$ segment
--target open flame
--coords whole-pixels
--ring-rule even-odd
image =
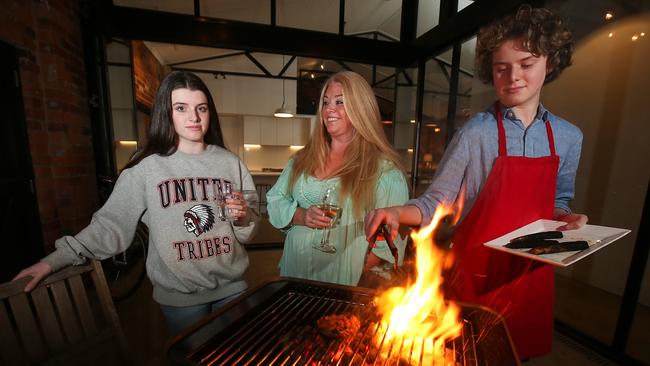
[[[446,301],[441,288],[443,281],[442,272],[447,267],[445,251],[436,246],[433,240],[433,234],[434,230],[442,219],[452,213],[451,207],[440,205],[429,225],[416,232],[410,233],[416,248],[416,264],[417,276],[415,282],[404,287],[394,287],[380,294],[375,300],[382,314],[382,324],[385,328],[385,339],[380,340],[382,344],[390,343],[390,339],[403,337],[402,356],[408,359],[414,347],[421,347],[432,365],[437,360],[443,361],[449,357],[445,352],[445,343],[459,336],[462,331],[462,323],[460,319],[460,307],[451,301]],[[456,214],[454,221],[459,220]],[[458,214],[461,210],[455,210]]]

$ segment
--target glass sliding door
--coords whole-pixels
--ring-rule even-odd
[[[591,224],[632,229],[631,233],[622,239],[568,268],[556,271],[557,286],[556,319],[563,324],[593,340],[646,364],[650,363],[650,326],[648,320],[650,312],[650,281],[648,281],[647,250],[644,258],[637,258],[640,246],[648,246],[647,241],[639,241],[642,230],[642,219],[650,175],[650,165],[639,160],[650,155],[647,86],[650,82],[647,60],[650,55],[650,40],[646,33],[650,28],[650,4],[646,2],[623,1],[610,3],[608,7],[592,6],[591,2],[583,0],[572,2],[550,2],[551,6],[568,20],[575,36],[575,47],[573,63],[561,76],[543,89],[542,102],[549,110],[578,126],[584,134],[581,159],[576,182],[576,196],[571,206],[574,211],[588,214]],[[628,287],[640,283],[639,297],[624,297]],[[632,315],[630,331],[616,330]],[[607,11],[612,12],[613,18],[606,20]],[[645,265],[645,281],[643,272],[638,264]]]
[[[395,94],[395,110],[393,127],[394,131],[393,138],[393,144],[402,159],[402,163],[409,176],[412,174],[414,154],[416,107],[416,100],[418,72],[417,68],[400,69],[394,82]]]
[[[436,167],[444,152],[446,131],[448,127],[447,121],[451,74],[451,51],[449,50],[427,61],[425,67],[422,107],[422,119],[419,124],[420,130],[418,165],[418,176],[416,181],[415,196],[421,195],[431,183]]]

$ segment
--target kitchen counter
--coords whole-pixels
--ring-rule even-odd
[[[250,171],[250,173],[253,177],[258,176],[274,176],[276,177],[280,175],[281,173],[282,172],[277,172],[259,171]]]

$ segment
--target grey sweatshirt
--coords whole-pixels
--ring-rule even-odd
[[[121,173],[110,197],[102,208],[94,214],[90,224],[75,236],[65,236],[55,242],[56,250],[43,259],[54,271],[71,264],[82,264],[86,258],[104,259],[125,250],[132,242],[139,218],[149,227],[149,245],[146,269],[154,288],[153,297],[158,303],[173,306],[189,306],[214,301],[247,289],[243,275],[249,263],[247,254],[240,243],[249,241],[255,233],[259,217],[249,210],[253,220],[245,226],[234,226],[228,221],[220,221],[216,195],[231,183],[235,189],[243,186],[243,190],[254,190],[255,186],[248,170],[235,154],[210,144],[203,153],[197,154],[187,154],[178,151],[167,157],[153,155]]]

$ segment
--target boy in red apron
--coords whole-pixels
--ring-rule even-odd
[[[388,223],[394,236],[400,223],[415,226],[429,224],[438,203],[454,203],[463,189],[465,193],[465,203],[460,223],[455,232],[452,250],[455,261],[452,275],[446,280],[452,297],[458,300],[486,305],[504,315],[519,356],[525,358],[543,355],[551,350],[553,323],[554,283],[552,266],[486,248],[482,244],[538,219],[553,219],[567,222],[560,230],[580,228],[588,221],[585,215],[571,213],[567,203],[574,197],[574,186],[583,135],[578,128],[547,111],[539,102],[542,85],[553,80],[570,64],[573,42],[571,34],[561,19],[548,10],[523,7],[514,14],[498,20],[479,32],[476,51],[478,74],[482,81],[493,84],[499,100],[488,110],[475,116],[456,133],[439,164],[433,182],[424,195],[401,206],[375,210],[366,215],[366,235],[371,238],[379,224]]]

